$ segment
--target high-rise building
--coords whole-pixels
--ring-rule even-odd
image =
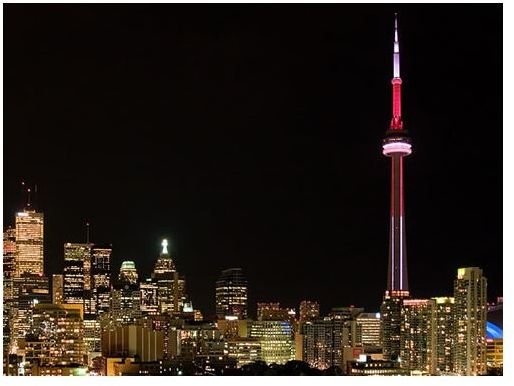
[[[81,365],[86,363],[86,352],[83,337],[84,332],[83,325],[83,306],[79,304],[35,304],[30,332],[26,337],[25,358],[27,362],[40,366],[57,365]]]
[[[16,230],[17,229],[10,227],[4,231],[3,238],[3,279],[10,279],[16,275]]]
[[[168,251],[168,243],[166,239],[162,240],[162,251],[156,262],[152,276],[153,281],[158,285],[158,295],[159,309],[160,313],[178,312],[182,310],[186,298],[185,289],[185,279],[179,275],[176,269],[175,264]]]
[[[236,317],[239,319],[244,319],[247,317],[248,299],[248,284],[241,268],[232,268],[230,269],[223,270],[220,276],[216,282],[216,311],[217,317],[221,319],[227,317]]]
[[[400,351],[401,366],[414,374],[434,374],[435,370],[436,356],[436,332],[433,325],[435,309],[435,301],[432,299],[404,299],[401,311],[401,338],[400,342],[401,346]]]
[[[44,214],[34,210],[26,209],[16,214],[16,276],[19,277],[24,273],[40,275],[44,275],[43,243],[44,237]]]
[[[289,320],[289,310],[286,308],[281,308],[279,302],[257,302],[257,320]]]
[[[16,229],[10,227],[3,233],[3,346],[4,358],[7,358],[10,342],[10,332],[13,304],[14,296],[13,279],[16,273],[15,261],[16,249]]]
[[[94,245],[92,248],[91,272],[92,276],[92,295],[96,302],[95,306],[96,314],[99,315],[109,311],[110,303],[111,279],[111,261],[112,247],[109,245]]]
[[[436,354],[435,373],[438,375],[448,374],[452,373],[454,367],[453,363],[455,344],[455,326],[454,297],[438,297],[434,298],[435,303],[435,309],[433,325],[435,329],[436,338]]]
[[[381,350],[382,346],[381,339],[381,328],[382,330],[380,315],[379,313],[360,313],[356,318],[357,333],[356,342],[362,345],[366,353],[373,353]]]
[[[157,284],[150,279],[145,279],[147,280],[141,282],[139,286],[141,295],[141,311],[143,315],[156,315],[159,313],[158,292],[158,288]]]
[[[141,317],[141,294],[137,285],[131,284],[125,284],[118,286],[111,291],[111,303],[110,310],[112,318],[117,324],[126,325],[133,324],[137,319]]]
[[[84,300],[86,297],[86,279],[87,273],[85,270],[85,262],[91,260],[91,244],[73,243],[64,243],[64,302],[70,304],[84,304]]]
[[[401,307],[402,299],[409,296],[405,223],[403,180],[403,158],[411,153],[411,142],[407,132],[403,125],[401,111],[401,90],[402,80],[400,76],[400,55],[397,20],[395,17],[395,26],[393,52],[393,77],[392,82],[393,116],[388,130],[383,141],[383,154],[391,159],[391,202],[389,248],[389,261],[387,277],[387,287],[381,309],[383,332],[383,351],[385,359],[396,359],[400,352],[400,331]]]
[[[262,360],[269,364],[275,363],[278,364],[282,364],[295,359],[295,346],[293,336],[293,327],[289,321],[267,321],[264,320],[251,322],[249,329],[249,337],[258,339],[261,344],[261,354]]]
[[[61,274],[53,274],[52,277],[52,303],[55,304],[62,304],[64,299],[64,276]]]
[[[454,371],[459,374],[464,375],[480,375],[486,373],[486,355],[487,351],[486,342],[487,291],[487,280],[483,275],[481,269],[476,267],[469,267],[467,268],[459,268],[454,284],[455,336],[456,336],[455,347]]]
[[[300,322],[309,321],[314,320],[319,318],[320,311],[319,310],[319,303],[315,301],[311,301],[306,300],[302,301],[301,301],[299,309]]]
[[[132,261],[123,261],[121,265],[120,271],[119,274],[118,279],[121,284],[137,284],[138,282],[138,275],[136,267],[134,262]]]
[[[326,369],[333,366],[337,366],[343,368],[343,342],[345,323],[342,319],[325,318],[324,320],[317,320],[306,322],[303,326],[303,361],[307,362],[312,367],[320,369]]]

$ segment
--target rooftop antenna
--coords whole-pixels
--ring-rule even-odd
[[[30,208],[31,204],[31,197],[30,192],[31,194],[31,190],[29,187],[27,190],[28,195],[27,202],[27,207]]]
[[[86,222],[86,243],[89,244],[90,242],[90,224],[87,220]]]

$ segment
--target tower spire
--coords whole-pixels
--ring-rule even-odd
[[[395,13],[395,24],[394,39],[393,56],[394,66],[393,77],[396,78],[400,78],[400,51],[399,47],[398,30],[398,24],[397,13]]]
[[[393,78],[391,82],[393,87],[393,115],[390,126],[390,130],[403,130],[403,124],[401,116],[401,87],[402,81],[400,75],[400,54],[398,32],[398,20],[396,12],[395,14],[394,38],[393,51]]]

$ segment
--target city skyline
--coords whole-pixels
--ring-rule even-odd
[[[15,37],[16,27],[9,20],[31,20],[31,9],[14,6],[6,10],[6,55],[5,145],[5,157],[4,226],[19,208],[21,180],[39,186],[36,202],[45,214],[45,275],[62,273],[64,243],[86,243],[86,222],[91,223],[91,242],[113,243],[112,275],[116,275],[122,261],[134,261],[141,279],[149,277],[160,250],[161,238],[167,238],[178,271],[185,276],[193,305],[214,315],[214,286],[221,270],[241,266],[248,280],[251,315],[257,301],[276,301],[292,308],[305,299],[319,300],[322,309],[353,304],[377,311],[386,286],[389,198],[387,162],[378,150],[389,117],[390,36],[392,9],[399,11],[405,96],[403,110],[415,147],[406,175],[410,293],[416,297],[450,296],[456,268],[478,266],[488,279],[490,300],[502,294],[501,229],[501,155],[499,8],[491,6],[430,6],[343,6],[336,16],[318,6],[311,16],[319,30],[298,28],[309,12],[296,10],[300,20],[282,25],[280,6],[270,19],[269,30],[253,33],[261,12],[240,10],[225,14],[229,26],[237,26],[238,36],[229,28],[217,30],[200,11],[199,24],[188,27],[170,16],[159,16],[147,7],[139,27],[128,23],[137,16],[127,7],[117,25],[121,30],[108,36],[154,37],[147,51],[131,52],[128,42],[116,49],[117,60],[99,40],[112,11],[90,12],[99,19],[91,45],[77,28],[70,37],[50,42],[56,31],[43,29],[38,52],[20,49],[28,33]],[[97,80],[80,61],[83,56],[71,48],[71,67],[59,66],[60,74],[49,68],[60,58],[59,48],[75,39],[85,47],[90,65],[105,57],[109,66],[121,66],[121,75],[99,71]],[[156,63],[145,58],[160,58],[172,65],[174,57],[163,52],[164,35],[171,37],[184,62],[175,65],[176,75],[149,74]],[[55,83],[39,79],[29,87],[31,77],[17,61],[33,54]],[[69,102],[62,98],[65,76],[77,76],[77,91]],[[64,16],[74,13],[64,7],[54,18],[58,25],[70,26]],[[37,123],[23,117],[29,111],[41,112],[42,137]],[[487,72],[489,82],[467,83],[477,71]],[[123,135],[103,133],[105,119],[122,131]],[[500,151],[485,159],[476,148],[494,147]],[[189,59],[202,78],[196,83],[186,65]],[[348,17],[371,21],[366,32]],[[231,59],[233,75],[224,73],[223,60]],[[13,156],[20,143],[25,149],[26,159]],[[95,90],[84,81],[90,78],[101,98],[91,103]],[[247,90],[256,90],[254,98],[237,101]],[[150,101],[132,101],[130,95],[149,95]],[[213,59],[214,71],[202,65],[203,57]],[[116,89],[131,91],[130,81],[138,94],[121,95]],[[198,117],[195,106],[206,108],[207,118]],[[59,102],[64,107],[58,114],[51,102]],[[169,29],[168,18],[183,29]],[[169,94],[157,84],[159,79],[171,90]],[[77,128],[76,136],[64,129],[70,125]],[[15,80],[26,86],[15,91]],[[453,18],[457,13],[466,15],[457,22]],[[283,286],[284,271],[288,273],[287,286]],[[150,28],[150,20],[163,22]],[[168,131],[169,118],[177,118]],[[39,149],[29,139],[38,138]],[[240,19],[251,23],[243,29]],[[192,12],[183,6],[182,16]],[[29,96],[19,107],[15,102]],[[162,97],[171,104],[159,104]],[[314,284],[304,289],[306,280]]]

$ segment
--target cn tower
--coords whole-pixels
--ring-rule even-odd
[[[391,296],[408,296],[407,257],[405,227],[404,192],[403,175],[403,159],[411,153],[411,143],[406,131],[403,126],[401,111],[401,92],[402,80],[400,76],[400,56],[397,18],[395,14],[395,24],[393,58],[392,99],[392,119],[383,141],[383,154],[391,159],[391,202],[389,248],[389,257],[387,290]]]
[[[389,258],[387,277],[387,287],[381,309],[383,348],[384,360],[397,360],[400,354],[401,310],[403,299],[409,296],[408,283],[407,258],[405,224],[404,195],[403,173],[404,169],[403,164],[404,157],[412,153],[410,139],[403,125],[401,110],[401,94],[402,80],[400,76],[400,56],[397,15],[395,15],[393,56],[392,99],[392,117],[390,125],[383,140],[382,153],[391,159],[391,202],[389,242],[388,254]]]

